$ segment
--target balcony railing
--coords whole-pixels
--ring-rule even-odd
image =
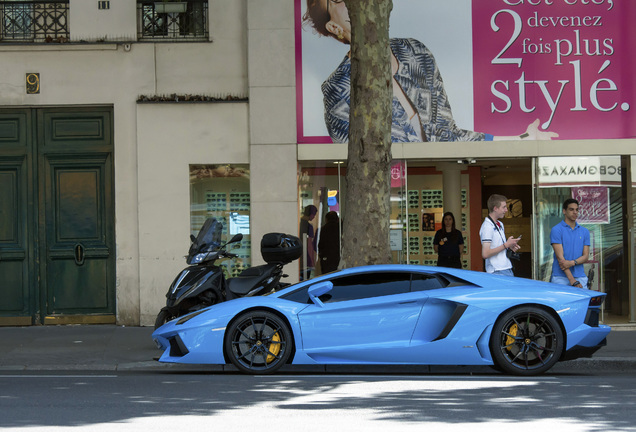
[[[179,2],[178,1],[137,1],[138,35],[138,40],[208,40],[208,0],[191,0]]]
[[[27,1],[2,1],[0,3],[0,41],[31,42],[67,42],[69,38],[68,16],[69,6],[69,0]]]

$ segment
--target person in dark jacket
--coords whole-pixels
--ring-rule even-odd
[[[301,256],[300,263],[300,281],[310,279],[313,271],[316,260],[315,259],[316,243],[314,227],[312,223],[318,211],[315,205],[307,205],[304,209],[299,224],[299,236],[301,243],[306,235],[307,249],[307,254],[305,258]]]
[[[340,233],[339,218],[337,212],[333,211],[329,211],[325,216],[326,223],[322,226],[319,237],[318,247],[321,270],[323,274],[337,270],[340,259]]]
[[[464,251],[464,240],[460,231],[456,229],[454,216],[452,212],[447,212],[443,214],[442,224],[442,228],[436,232],[433,243],[435,252],[438,253],[438,257],[437,266],[456,268],[462,268],[461,257]]]

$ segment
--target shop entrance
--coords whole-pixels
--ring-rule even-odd
[[[2,276],[3,300],[0,304],[0,324],[11,325],[85,323],[115,323],[115,265],[114,242],[112,108],[50,108],[0,109],[0,272]]]
[[[392,243],[394,262],[436,266],[438,255],[434,249],[435,232],[442,228],[443,213],[450,211],[454,216],[457,229],[461,231],[464,241],[463,268],[479,271],[484,270],[479,233],[480,227],[488,213],[486,203],[489,196],[496,193],[507,197],[510,210],[503,221],[507,235],[522,235],[521,261],[514,262],[515,276],[532,277],[532,163],[530,159],[496,160],[460,160],[454,161],[396,161],[393,168],[392,211],[391,223],[394,241]]]
[[[579,214],[577,222],[590,231],[590,251],[588,259],[584,266],[588,282],[587,288],[606,293],[602,318],[605,323],[619,324],[628,322],[633,306],[630,291],[633,284],[632,259],[629,258],[634,209],[628,196],[633,193],[632,182],[627,181],[623,186],[621,172],[623,168],[620,156],[602,156],[598,157],[548,157],[538,158],[536,170],[537,186],[535,193],[537,210],[537,279],[549,280],[552,266],[552,254],[549,237],[550,228],[563,219],[562,210],[562,203],[569,198],[577,199],[579,203]]]

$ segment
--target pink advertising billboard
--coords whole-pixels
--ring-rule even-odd
[[[394,91],[392,137],[394,142],[457,141],[478,141],[516,137],[559,140],[632,138],[636,136],[636,118],[634,114],[636,31],[632,26],[636,13],[636,0],[393,0],[390,29]],[[296,30],[297,123],[299,143],[346,142],[348,129],[350,68],[346,4],[331,0],[295,0]]]

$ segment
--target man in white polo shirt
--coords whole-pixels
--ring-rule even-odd
[[[482,245],[482,256],[485,261],[486,272],[494,274],[499,274],[509,276],[514,276],[512,269],[512,263],[506,255],[506,248],[516,252],[521,247],[517,244],[520,238],[515,238],[511,236],[506,239],[503,223],[500,222],[508,210],[506,202],[507,198],[502,195],[494,194],[489,197],[487,203],[489,214],[485,219],[480,230],[480,238]]]

